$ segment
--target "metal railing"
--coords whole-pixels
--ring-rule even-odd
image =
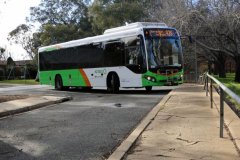
[[[204,79],[203,79],[205,82],[204,89],[206,89],[206,96],[208,96],[209,88],[209,79],[210,81],[210,96],[211,108],[213,108],[213,81],[219,86],[220,104],[220,137],[223,138],[224,120],[224,94],[226,93],[234,100],[239,104],[240,104],[240,97],[237,95],[224,85],[215,78],[207,73],[204,74]]]

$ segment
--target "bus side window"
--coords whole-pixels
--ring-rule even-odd
[[[123,65],[122,61],[124,54],[124,46],[122,42],[118,41],[114,42],[108,42],[105,44],[104,55],[104,65],[107,66],[119,66]]]

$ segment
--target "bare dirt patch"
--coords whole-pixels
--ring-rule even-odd
[[[14,100],[20,99],[24,99],[30,97],[27,95],[0,95],[0,103],[9,101]]]

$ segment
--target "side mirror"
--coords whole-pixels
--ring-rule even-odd
[[[188,37],[189,42],[192,43],[193,43],[193,39],[192,36],[186,36],[188,35],[184,36],[181,36],[181,39],[187,39]]]

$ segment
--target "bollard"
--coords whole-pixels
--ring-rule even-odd
[[[210,79],[210,98],[211,108],[213,108],[213,81],[214,80]]]
[[[204,91],[206,88],[206,76],[204,76]]]
[[[223,134],[224,120],[224,92],[222,88],[220,86],[220,138],[223,138]]]
[[[206,96],[208,96],[208,75],[206,78]]]

